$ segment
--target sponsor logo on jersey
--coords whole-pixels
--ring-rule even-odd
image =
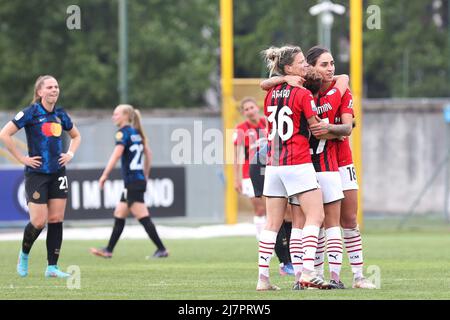
[[[334,87],[333,89],[329,91],[326,95],[327,96],[329,96],[333,94],[337,91]]]
[[[142,141],[142,137],[138,134],[133,134],[135,135],[131,135],[130,138],[132,142],[140,142]]]
[[[43,124],[41,128],[42,132],[46,137],[50,137],[52,136],[57,137],[61,136],[62,132],[62,127],[59,123],[51,122],[47,122]]]
[[[41,122],[45,121],[47,119],[45,118],[39,118],[38,121]]]
[[[326,103],[322,105],[317,107],[317,114],[321,114],[329,111],[333,109],[330,103]]]
[[[21,111],[17,113],[14,119],[17,121],[21,119],[24,115],[25,114]]]
[[[115,136],[116,141],[121,141],[123,137],[123,133],[120,131],[118,131]]]
[[[347,108],[353,108],[353,100],[350,100],[348,105]]]

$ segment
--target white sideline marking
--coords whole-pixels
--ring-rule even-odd
[[[195,239],[232,236],[256,236],[255,226],[250,223],[241,223],[233,225],[215,225],[195,227],[182,227],[156,226],[157,232],[162,239],[186,239],[188,238]],[[64,240],[108,240],[112,232],[112,227],[76,228],[64,228]],[[130,226],[125,226],[121,238],[130,239],[147,239],[148,237],[144,229],[141,225],[134,225]],[[22,240],[23,236],[23,231],[8,233],[0,233],[0,241],[13,241]],[[41,240],[46,238],[46,230],[39,238]]]

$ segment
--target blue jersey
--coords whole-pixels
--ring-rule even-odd
[[[49,174],[54,173],[62,168],[58,161],[62,152],[62,130],[70,131],[73,127],[73,123],[67,113],[61,108],[55,106],[52,112],[48,112],[40,103],[35,103],[19,112],[12,121],[18,129],[25,128],[29,157],[40,156],[42,162],[41,166],[37,168],[33,168],[26,166],[25,172],[36,172]]]
[[[128,126],[123,127],[117,131],[115,137],[116,145],[120,144],[124,146],[124,151],[121,158],[121,168],[125,186],[134,181],[142,180],[146,180],[144,175],[143,168],[143,155],[144,147],[141,135],[140,135],[136,129],[128,125]]]

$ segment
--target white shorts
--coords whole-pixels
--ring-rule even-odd
[[[310,162],[305,164],[284,166],[266,166],[263,195],[269,197],[288,197],[300,193],[320,188],[314,167]]]
[[[336,171],[331,172],[317,172],[316,174],[322,191],[323,203],[326,204],[343,199],[344,197],[341,180],[340,173]],[[298,201],[297,197],[289,197],[289,204],[300,205]]]
[[[342,187],[343,191],[350,190],[358,190],[359,188],[357,181],[356,173],[355,169],[354,164],[350,164],[350,165],[339,167],[339,172],[341,177]]]
[[[250,178],[246,178],[242,180],[242,186],[241,184],[242,190],[242,194],[250,198],[254,198],[255,197],[254,190],[252,182]]]

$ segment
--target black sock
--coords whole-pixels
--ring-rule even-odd
[[[59,222],[57,223],[48,223],[47,236],[46,242],[47,246],[47,251],[48,265],[57,265],[59,257],[63,236],[63,222]]]
[[[149,216],[142,218],[139,221],[143,226],[145,230],[150,238],[152,240],[159,250],[165,250],[165,248],[162,242],[157,233],[155,226],[151,220]]]
[[[277,235],[277,237],[275,245],[275,251],[279,261],[285,265],[289,263],[290,263],[289,255],[289,248],[287,240],[286,232],[284,226],[284,221]]]
[[[35,228],[30,221],[25,228],[24,231],[22,246],[22,252],[28,255],[35,241],[38,237],[43,229],[39,229]]]
[[[289,247],[291,235],[292,229],[292,222],[290,222],[284,221],[284,227],[286,235],[287,242],[287,246],[288,256],[289,262],[291,262],[290,251]]]
[[[124,228],[126,220],[121,218],[116,217],[115,220],[113,229],[107,248],[106,248],[109,252],[113,252],[114,248],[118,241]]]

